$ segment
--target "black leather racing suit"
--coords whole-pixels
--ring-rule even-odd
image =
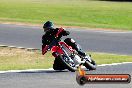
[[[58,32],[59,28],[55,28],[57,29],[52,29],[46,32],[42,37],[42,41],[43,45],[49,45],[52,41]],[[75,40],[74,40],[71,38],[67,38],[63,41],[77,51],[79,55],[84,56],[86,55],[82,50],[79,44],[76,43]],[[59,34],[60,39],[63,35],[64,36],[71,34],[69,33],[71,32],[65,30],[63,31]]]

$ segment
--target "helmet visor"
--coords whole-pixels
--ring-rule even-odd
[[[44,32],[46,32],[50,30],[49,28],[44,28]]]

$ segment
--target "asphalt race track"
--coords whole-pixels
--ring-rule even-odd
[[[130,88],[132,87],[132,83],[126,84],[102,84],[86,84],[83,86],[78,85],[76,81],[76,73],[74,72],[62,71],[64,72],[58,72],[51,70],[47,70],[49,71],[36,71],[28,72],[28,71],[16,73],[8,73],[0,74],[0,88]],[[132,64],[120,64],[122,65],[108,66],[102,67],[98,67],[96,71],[90,71],[86,72],[89,74],[93,73],[94,74],[98,73],[101,74],[128,74],[132,75]]]
[[[22,72],[0,73],[0,88],[131,88],[132,86],[132,82],[128,84],[87,84],[83,86],[78,85],[76,81],[76,73],[74,72],[65,71],[59,72],[51,70],[43,70],[39,71],[28,71]],[[101,31],[93,30],[95,31],[90,30],[70,29],[66,29],[70,31],[71,31],[71,35],[68,37],[71,37],[75,39],[82,47],[85,51],[89,51],[104,52],[122,54],[128,54],[132,55],[132,46],[131,48],[132,42],[132,32],[117,32],[105,31]],[[32,48],[37,48],[41,49],[41,37],[43,33],[43,29],[42,31],[40,27],[13,25],[5,24],[0,24],[0,44],[10,45],[14,46]],[[96,71],[87,71],[88,74],[97,74],[95,73],[104,74],[128,74],[132,75],[132,63],[128,63],[126,64],[115,65],[107,66],[99,66]]]
[[[132,32],[119,32],[103,31],[89,30],[71,29],[66,29],[68,30],[72,33],[68,36],[66,37],[70,37],[76,40],[82,47],[85,51],[105,52],[111,53],[124,54],[132,54],[132,46],[131,48],[132,42]],[[10,45],[14,46],[18,46],[30,48],[37,48],[41,49],[41,38],[43,34],[43,32],[42,28],[39,27],[29,26],[12,25],[6,24],[0,24],[0,44]]]

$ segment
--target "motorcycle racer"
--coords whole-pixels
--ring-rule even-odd
[[[56,36],[58,34],[58,37],[61,38],[62,36],[66,36],[70,34],[71,33],[63,28],[54,28],[54,24],[50,21],[48,21],[44,23],[43,28],[45,33],[42,37],[42,45],[43,43],[42,47],[46,47],[44,46],[49,45]],[[76,42],[74,39],[70,38],[66,38],[64,41],[66,44],[70,46],[77,51],[79,55],[83,57],[83,59],[87,58],[87,57],[86,53],[82,50],[79,44],[77,43]],[[53,65],[53,69],[56,70],[63,70],[64,68],[60,62],[59,64],[59,62],[56,58]],[[64,30],[62,31],[60,32],[60,30]],[[60,33],[58,33],[59,31]]]

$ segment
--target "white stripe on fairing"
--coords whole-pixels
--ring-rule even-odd
[[[12,70],[4,71],[0,71],[0,75],[2,73],[15,73],[19,72],[17,73],[22,72],[33,72],[46,71],[53,71],[53,68],[48,68],[50,69],[34,69],[20,70]],[[118,63],[106,64],[98,65],[99,67],[102,66],[110,66],[124,64],[132,64],[132,62],[121,62],[123,63]],[[84,66],[81,68],[86,68]]]

